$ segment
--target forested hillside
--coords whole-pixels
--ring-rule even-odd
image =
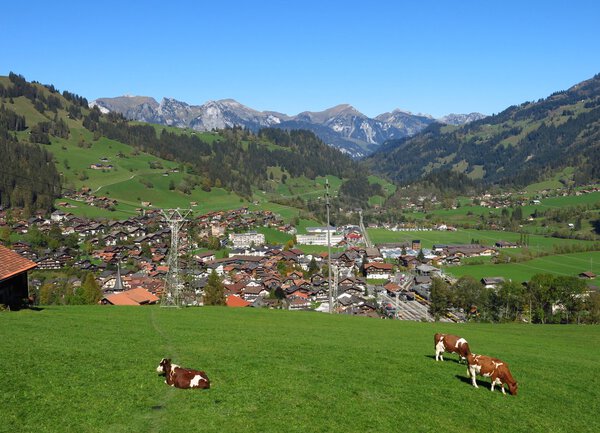
[[[27,82],[23,76],[12,73],[7,77],[0,77],[0,146],[4,156],[0,161],[0,196],[2,205],[23,207],[32,210],[41,209],[50,210],[54,201],[65,189],[72,190],[88,185],[96,189],[130,179],[152,190],[158,176],[170,176],[168,189],[179,195],[189,195],[196,188],[209,193],[214,187],[250,201],[257,191],[273,191],[275,183],[297,178],[313,180],[318,177],[329,176],[352,180],[345,188],[346,193],[355,189],[351,185],[359,185],[359,190],[369,184],[366,173],[359,164],[335,149],[325,144],[311,132],[299,130],[264,129],[254,132],[240,128],[232,128],[206,133],[128,121],[120,114],[113,112],[104,115],[97,107],[89,110],[86,98],[66,91],[60,93],[54,86]],[[297,205],[305,206],[301,199]],[[126,168],[131,174],[122,173]]]
[[[402,183],[412,182],[431,172],[449,169],[466,174],[471,178],[489,184],[522,186],[541,179],[548,175],[566,167],[576,167],[574,181],[580,185],[600,178],[600,82],[600,74],[595,77],[536,102],[526,102],[518,106],[512,106],[498,114],[458,127],[435,124],[431,125],[420,134],[410,139],[388,142],[375,154],[367,160],[367,165],[375,171]]]
[[[43,91],[38,87],[25,82],[12,73],[10,78],[13,85],[7,88],[0,84],[0,97],[2,101],[0,108],[0,207],[20,207],[32,211],[40,209],[48,209],[52,206],[54,199],[60,195],[60,178],[55,166],[52,155],[46,150],[35,145],[26,143],[20,143],[15,132],[28,129],[25,117],[12,110],[10,102],[6,105],[5,100],[14,102],[13,98],[23,96],[29,99],[40,110],[52,110],[61,105],[57,98],[46,98]],[[45,142],[48,138],[48,132],[64,134],[69,132],[56,126],[62,122],[41,122],[30,128],[30,137],[32,141]]]

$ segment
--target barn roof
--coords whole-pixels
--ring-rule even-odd
[[[235,295],[231,295],[226,298],[226,305],[229,307],[246,307],[250,305],[250,303],[243,299]]]
[[[17,253],[1,245],[0,246],[0,281],[4,280],[16,275],[27,271],[37,266],[34,262],[23,257]]]
[[[145,304],[150,304],[158,302],[159,298],[143,288],[139,287],[134,289],[128,290],[120,293],[116,293],[105,296],[104,299],[108,302],[113,305],[133,305],[137,306]]]

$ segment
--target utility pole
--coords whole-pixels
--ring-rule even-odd
[[[183,215],[178,209],[161,210],[165,220],[169,225],[171,232],[171,244],[168,259],[168,264],[169,270],[166,277],[165,284],[165,288],[161,302],[161,307],[181,307],[181,294],[183,285],[179,271],[179,232],[181,228],[186,221],[185,219],[191,210],[186,210]]]
[[[331,245],[330,222],[330,200],[329,185],[328,178],[326,178],[325,183],[326,195],[325,193],[326,200],[327,222],[327,234],[328,256],[328,281],[329,303],[329,313],[333,314],[334,310],[333,309],[333,291],[331,275],[332,271],[331,266]]]

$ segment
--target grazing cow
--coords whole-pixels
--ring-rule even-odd
[[[512,395],[516,395],[518,386],[517,382],[514,380],[506,363],[498,359],[483,355],[479,355],[469,354],[467,358],[468,366],[468,374],[471,378],[473,386],[477,388],[476,377],[477,374],[491,378],[491,391],[493,392],[496,384],[501,386],[502,393],[505,394],[504,384],[508,385],[509,390]]]
[[[467,360],[467,355],[471,353],[468,343],[465,339],[454,335],[436,333],[434,337],[435,359],[443,361],[443,351],[457,353],[459,356],[459,360]]]
[[[157,368],[157,372],[162,375],[165,375],[165,383],[171,386],[184,389],[195,388],[207,389],[210,388],[210,383],[209,379],[204,371],[201,371],[183,368],[176,364],[172,364],[170,359],[163,358]]]

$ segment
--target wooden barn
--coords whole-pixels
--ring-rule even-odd
[[[0,246],[0,304],[8,307],[12,309],[18,309],[23,306],[29,295],[27,272],[37,266],[35,263],[21,256],[15,252],[1,245]]]

